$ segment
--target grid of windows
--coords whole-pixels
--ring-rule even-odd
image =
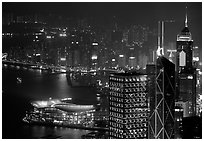
[[[147,95],[146,86],[147,82],[146,75],[136,74],[111,74],[110,78],[109,79],[110,93],[109,98],[109,112],[110,110],[109,118],[110,138],[147,138],[148,109],[147,102]]]

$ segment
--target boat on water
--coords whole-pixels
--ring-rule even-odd
[[[21,84],[22,82],[22,78],[18,77],[17,78],[17,84]]]

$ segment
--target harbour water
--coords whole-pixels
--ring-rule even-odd
[[[73,129],[62,127],[51,127],[32,125],[27,125],[22,122],[22,118],[24,117],[27,110],[31,108],[30,102],[36,100],[47,100],[51,97],[56,98],[62,99],[60,98],[72,97],[73,103],[80,104],[96,104],[96,96],[95,89],[90,87],[70,87],[67,82],[66,75],[65,73],[58,74],[54,74],[37,70],[21,68],[14,66],[2,66],[2,139],[19,139],[24,138],[28,139],[41,138],[54,138],[79,139],[81,138],[81,135],[91,132],[87,130],[77,129]],[[17,77],[21,78],[22,82],[18,84]]]

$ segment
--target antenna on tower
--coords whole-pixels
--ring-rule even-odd
[[[187,14],[187,6],[186,4],[186,9],[185,22],[185,27],[188,27],[188,20],[187,17],[188,19]]]
[[[156,53],[157,51],[157,58],[159,56],[163,56],[164,54],[164,21],[159,21],[158,24],[158,47]]]

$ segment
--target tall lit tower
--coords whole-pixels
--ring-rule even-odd
[[[157,58],[159,56],[163,56],[164,54],[164,21],[159,21],[158,24],[158,43],[157,54]]]
[[[147,95],[147,91],[146,86],[147,80],[146,75],[132,72],[129,72],[125,73],[114,73],[110,75],[109,82],[110,93],[109,98],[109,131],[110,139],[120,138],[127,139],[143,139],[147,138],[148,126],[148,112]]]
[[[156,61],[156,64],[147,65],[147,70],[148,80],[148,98],[150,110],[149,122],[148,133],[148,138],[153,139],[170,139],[174,138],[174,110],[175,82],[175,65],[170,61],[164,57],[163,56],[159,56]]]
[[[177,49],[176,58],[177,56],[176,63],[177,82],[176,86],[177,92],[177,99],[178,101],[187,102],[189,106],[185,109],[184,110],[188,111],[188,116],[192,116],[195,115],[196,105],[196,80],[195,69],[193,66],[192,62],[193,58],[192,53],[193,47],[193,43],[192,36],[188,28],[188,20],[187,13],[186,11],[185,22],[185,26],[179,35],[177,35]]]

